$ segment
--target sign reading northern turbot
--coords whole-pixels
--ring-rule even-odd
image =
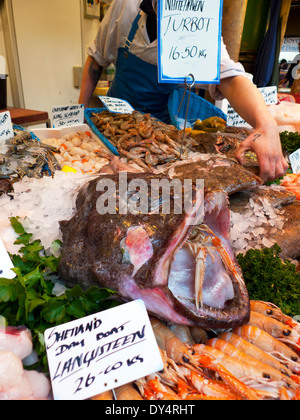
[[[158,51],[159,83],[184,83],[188,75],[193,74],[196,83],[201,84],[218,84],[220,80],[221,33],[222,27],[222,20],[223,0],[158,0]]]

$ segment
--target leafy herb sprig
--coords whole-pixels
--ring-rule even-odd
[[[32,241],[32,235],[26,232],[21,223],[19,218],[10,218],[12,226],[19,236],[14,244],[22,245],[18,255],[10,255],[13,263],[16,276],[13,280],[0,278],[0,315],[6,319],[7,325],[14,326],[24,325],[32,332],[34,348],[39,356],[39,364],[45,373],[48,369],[44,339],[44,333],[46,329],[114,307],[119,303],[115,300],[111,299],[116,292],[104,288],[92,287],[85,291],[78,285],[71,289],[66,289],[64,295],[58,296],[53,295],[54,281],[57,277],[59,258],[46,251],[39,240]],[[60,241],[56,241],[53,245],[57,247],[61,245]]]
[[[300,274],[296,270],[296,266],[288,260],[282,260],[280,257],[281,250],[277,243],[270,248],[265,248],[261,250],[256,250],[252,249],[247,251],[246,255],[238,254],[237,258],[242,270],[249,294],[251,300],[261,300],[275,304],[286,314],[290,316],[300,315]]]
[[[281,133],[280,132],[280,137],[283,150],[289,153],[293,153],[294,152],[300,148],[300,134],[297,132],[291,132],[285,131]]]

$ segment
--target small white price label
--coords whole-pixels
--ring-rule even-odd
[[[289,158],[291,165],[293,173],[297,174],[300,173],[300,149],[299,149],[293,153],[289,157]]]
[[[102,102],[103,104],[110,112],[115,113],[124,113],[122,114],[131,113],[135,110],[134,109],[127,101],[121,99],[105,96],[99,96],[99,98]]]
[[[278,91],[277,86],[269,86],[267,87],[259,88],[259,90],[263,96],[264,100],[265,100],[266,105],[276,105],[278,102]]]
[[[70,105],[55,107],[52,109],[53,125],[54,128],[60,128],[68,126],[78,125],[82,125],[84,122],[84,104],[76,105]]]
[[[241,117],[240,117],[238,113],[233,109],[229,103],[228,102],[227,121],[227,125],[230,126],[240,127],[253,128]],[[278,97],[277,86],[269,86],[271,87],[258,88],[258,89],[261,93],[267,106],[270,105],[277,104],[278,102]]]
[[[0,113],[0,141],[9,139],[10,138],[14,137],[14,133],[12,123],[11,116],[9,111],[5,111],[7,112]]]
[[[1,239],[0,240],[0,278],[12,279],[16,277],[16,275],[12,270],[14,267],[6,249]]]
[[[47,330],[44,334],[53,392],[55,400],[85,400],[101,393],[118,387],[161,370],[163,365],[160,353],[146,309],[144,302],[140,299],[132,302]]]

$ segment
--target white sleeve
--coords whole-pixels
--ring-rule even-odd
[[[227,78],[236,76],[240,76],[249,77],[246,72],[242,64],[238,62],[234,62],[230,57],[227,50],[222,37],[221,50],[221,63],[220,76],[221,80]],[[218,85],[213,85],[209,85],[209,92],[212,98],[216,100],[220,100],[225,99],[221,93],[218,89]]]
[[[139,0],[114,0],[101,23],[95,40],[88,46],[87,54],[94,58],[97,63],[104,68],[108,67],[111,63],[116,64],[119,47],[124,44],[133,21],[137,13],[137,5],[139,5]]]

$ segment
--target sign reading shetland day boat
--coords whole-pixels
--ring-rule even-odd
[[[120,306],[46,330],[44,334],[53,392],[55,400],[84,400],[106,391],[116,388],[153,373],[159,371],[163,368],[163,364],[158,346],[154,335],[144,302],[139,299]]]
[[[205,84],[218,84],[220,81],[220,68],[222,16],[223,0],[158,0],[158,57],[159,79],[159,83],[184,83],[187,75],[192,73],[196,83]]]

